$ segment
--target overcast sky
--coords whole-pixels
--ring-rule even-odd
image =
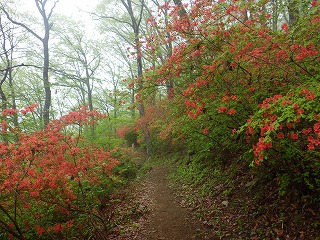
[[[75,18],[83,19],[82,18],[84,14],[80,11],[93,12],[96,6],[100,1],[101,0],[59,0],[58,4],[57,5],[56,12],[66,15],[69,15]],[[32,0],[30,1],[34,3],[34,0]],[[31,0],[26,0],[29,1]]]
[[[93,12],[95,9],[97,5],[101,0],[59,0],[54,10],[54,14],[55,13],[61,14],[69,16],[77,20],[82,20],[84,21],[91,20],[90,16],[83,12]],[[37,15],[39,14],[36,7],[35,2],[34,0],[20,0],[20,2],[23,6],[23,9],[26,11],[35,13]],[[52,4],[49,4],[55,1],[53,0],[49,0],[47,4],[49,9]]]
[[[65,15],[79,15],[79,9],[85,11],[92,11],[94,10],[96,6],[101,0],[59,0],[56,7],[55,12],[58,12]],[[25,10],[32,10],[36,11],[36,7],[35,2],[34,0],[20,0],[20,3],[25,6]],[[48,0],[48,5],[53,2],[55,1],[53,0]]]
[[[54,10],[54,14],[62,14],[70,17],[75,20],[84,22],[85,26],[86,26],[86,30],[91,36],[95,31],[94,27],[96,23],[92,19],[90,15],[85,12],[94,12],[97,5],[101,0],[59,0]],[[40,18],[39,12],[37,10],[34,0],[19,0],[23,6],[23,10],[33,13],[36,16]],[[47,5],[49,10],[50,8],[54,0],[49,0]]]

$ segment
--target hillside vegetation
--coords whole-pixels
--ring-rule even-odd
[[[227,239],[320,239],[320,34],[320,4],[318,0],[258,1],[221,0],[169,1],[111,1],[102,1],[91,15],[97,18],[101,32],[113,40],[107,44],[97,39],[92,42],[78,24],[61,17],[51,18],[58,0],[46,6],[47,1],[35,0],[44,24],[45,38],[31,30],[37,20],[14,11],[18,2],[0,3],[1,19],[1,69],[0,94],[1,98],[0,149],[0,239],[106,239],[131,221],[145,213],[135,195],[136,184],[154,164],[164,165],[163,174],[169,168],[173,185],[182,197],[184,205],[193,209],[195,214],[217,237]],[[30,36],[38,41],[25,51]],[[49,49],[49,32],[55,39]],[[103,83],[105,73],[112,80]],[[111,60],[110,55],[121,56]],[[20,63],[20,58],[27,63]]]

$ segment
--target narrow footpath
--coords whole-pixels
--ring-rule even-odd
[[[149,219],[142,228],[142,230],[139,235],[139,239],[152,240],[177,240],[210,239],[208,235],[208,230],[200,223],[196,220],[192,218],[190,210],[180,206],[179,198],[174,195],[174,191],[168,186],[167,173],[167,168],[163,166],[155,166],[148,174],[145,184],[148,196],[151,202],[149,206],[151,214],[150,213]]]

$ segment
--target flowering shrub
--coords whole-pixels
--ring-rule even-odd
[[[136,132],[135,131],[133,126],[125,125],[126,126],[118,127],[117,130],[117,136],[126,140],[127,147],[128,146],[136,147],[138,146],[137,137],[138,136]]]
[[[87,107],[80,107],[78,111],[71,112],[57,120],[52,121],[45,130],[27,134],[11,128],[4,120],[1,125],[2,133],[13,130],[18,140],[11,144],[4,142],[0,143],[0,231],[7,233],[7,238],[28,239],[37,239],[49,237],[56,239],[71,237],[72,229],[83,225],[86,218],[92,223],[100,219],[97,209],[99,205],[99,197],[98,193],[107,188],[108,177],[118,161],[112,157],[112,153],[86,144],[77,133],[75,136],[62,134],[62,130],[75,134],[77,128],[88,124],[92,124],[105,116],[95,111],[88,111]],[[2,114],[7,116],[16,112],[5,110]],[[25,114],[29,111],[33,111],[33,108],[26,108],[20,113]]]
[[[244,132],[248,136],[247,140],[254,142],[253,146],[254,162],[257,166],[263,164],[280,177],[283,176],[290,177],[291,181],[303,185],[310,190],[320,191],[320,152],[320,87],[320,83],[311,81],[313,82],[306,83],[284,95],[277,95],[267,98],[259,105],[260,109],[253,114],[245,125],[241,128],[239,132]]]
[[[175,39],[184,39],[176,44],[163,64],[154,68],[153,73],[145,77],[157,86],[165,86],[169,83],[174,86],[164,118],[155,114],[150,119],[146,119],[147,125],[152,129],[151,134],[161,136],[163,132],[172,139],[182,142],[183,147],[203,155],[202,159],[209,159],[216,162],[220,158],[224,162],[244,159],[259,165],[255,170],[265,173],[260,175],[270,179],[281,178],[286,179],[286,186],[296,184],[296,188],[315,190],[319,188],[319,138],[318,134],[319,122],[318,94],[320,41],[318,31],[320,25],[319,10],[319,1],[313,1],[307,4],[295,23],[287,22],[273,15],[272,4],[268,1],[203,1],[197,0],[187,7],[187,15],[182,18],[181,13],[174,4],[161,6],[170,12],[168,21],[163,21],[156,16],[152,20],[152,25],[159,31],[146,40],[150,52],[157,53],[161,46]],[[163,30],[162,34],[171,38],[160,37],[155,41],[156,34]],[[236,132],[244,134],[238,136]],[[249,148],[253,154],[249,155]],[[275,25],[274,18],[278,21]]]

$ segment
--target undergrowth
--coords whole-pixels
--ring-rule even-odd
[[[281,185],[277,180],[257,173],[245,163],[236,161],[227,166],[222,166],[218,164],[214,165],[214,159],[201,160],[194,156],[191,162],[188,156],[182,157],[181,154],[168,156],[174,164],[170,176],[173,186],[183,198],[183,204],[188,207],[192,207],[196,216],[206,225],[216,232],[217,236],[224,239],[316,239],[320,234],[319,227],[320,219],[317,214],[319,207],[319,202],[311,200],[312,196],[306,196],[301,198],[297,193],[283,195]]]

